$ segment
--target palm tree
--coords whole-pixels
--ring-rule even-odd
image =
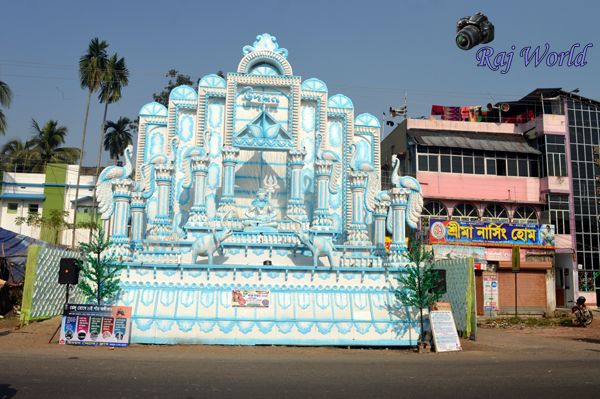
[[[32,162],[38,157],[36,152],[33,148],[33,144],[31,140],[25,142],[15,139],[4,144],[4,146],[0,149],[0,153],[2,158],[3,169],[7,171],[22,172],[30,172],[31,170]]]
[[[9,107],[12,99],[12,93],[8,85],[4,82],[0,81],[0,106]],[[0,134],[4,134],[6,129],[6,121],[4,113],[0,109]]]
[[[108,105],[119,101],[122,95],[122,88],[128,85],[129,72],[125,63],[125,58],[120,58],[115,52],[106,62],[106,67],[102,77],[100,88],[99,99],[101,103],[105,104],[101,128],[96,171],[96,177],[99,177],[102,155],[102,150],[105,140],[104,136],[107,128],[106,123]],[[92,220],[95,221],[96,215],[95,207],[92,216]],[[96,187],[94,187],[92,198],[96,197]],[[90,242],[92,237],[90,229]],[[112,152],[110,157],[113,158]],[[131,141],[131,137],[128,139]]]
[[[132,144],[132,135],[130,128],[131,121],[126,117],[120,117],[117,122],[109,121],[106,124],[106,135],[104,139],[104,150],[109,151],[111,159],[118,161],[123,154],[128,145]]]
[[[87,102],[84,120],[84,125],[82,134],[81,153],[83,155],[85,145],[87,126],[91,96],[93,92],[97,91],[100,87],[106,68],[107,55],[106,50],[108,47],[107,41],[101,41],[97,38],[93,38],[89,43],[87,52],[80,58],[79,65],[80,84],[81,88],[88,90]],[[82,164],[83,156],[81,156],[77,173],[77,182],[75,196],[75,202],[74,206],[77,211],[78,203],[80,177],[80,172]],[[75,243],[75,235],[77,212],[75,211],[74,215],[72,241],[71,245],[74,249]]]
[[[73,164],[79,160],[81,153],[79,149],[72,147],[60,147],[64,144],[67,133],[67,128],[63,126],[59,126],[56,120],[48,120],[42,128],[37,121],[33,120],[32,124],[34,131],[34,137],[30,141],[31,149],[35,154],[35,160],[37,161],[33,166],[33,170],[42,170],[45,164],[53,162]]]

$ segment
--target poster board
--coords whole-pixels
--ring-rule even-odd
[[[442,310],[438,311],[431,311],[429,314],[431,328],[436,352],[441,352],[458,351],[462,350],[452,312],[449,310]]]
[[[498,277],[496,273],[490,274],[484,273],[482,277],[483,281],[483,307],[485,311],[492,312],[496,312],[498,309]]]
[[[270,290],[232,290],[232,307],[237,307],[268,308],[270,303]]]
[[[128,306],[115,306],[75,304],[66,304],[64,310],[62,320],[59,343],[62,344],[86,346],[128,346],[131,328],[131,315],[132,309]]]

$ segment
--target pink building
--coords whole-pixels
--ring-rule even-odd
[[[538,232],[543,235],[541,228],[553,228],[552,246],[522,245],[517,304],[522,313],[550,313],[557,307],[570,307],[577,296],[584,295],[592,305],[596,303],[594,280],[595,262],[581,268],[586,251],[579,253],[576,241],[577,221],[572,202],[578,198],[573,188],[569,116],[562,110],[574,108],[573,102],[583,98],[555,89],[538,89],[522,99],[509,103],[510,110],[489,117],[493,122],[476,122],[432,119],[405,119],[382,142],[382,163],[384,171],[391,168],[391,155],[396,154],[400,160],[400,173],[417,177],[421,184],[425,199],[420,235],[429,241],[430,220],[451,220],[482,225],[486,222],[497,224],[538,226]],[[484,243],[466,239],[459,242],[431,243],[437,259],[456,256],[471,255],[475,257],[478,313],[513,313],[515,300],[514,277],[511,268],[512,244],[508,242]],[[598,239],[597,224],[594,235]],[[490,293],[492,285],[496,290]]]

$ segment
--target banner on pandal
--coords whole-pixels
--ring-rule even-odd
[[[270,300],[269,298],[270,294],[270,290],[232,290],[232,307],[244,307],[265,308],[269,307]]]
[[[552,249],[555,245],[555,230],[554,225],[546,224],[539,225],[535,224],[500,223],[481,221],[468,221],[440,220],[432,219],[430,222],[430,244],[490,245],[511,247],[514,245],[533,248],[545,248]]]

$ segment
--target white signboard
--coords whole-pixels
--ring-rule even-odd
[[[483,280],[483,304],[484,310],[492,312],[498,310],[498,279],[496,274],[485,274],[482,276]]]
[[[436,352],[441,352],[458,351],[462,350],[452,312],[450,311],[431,311],[429,314],[430,321],[434,342]]]

